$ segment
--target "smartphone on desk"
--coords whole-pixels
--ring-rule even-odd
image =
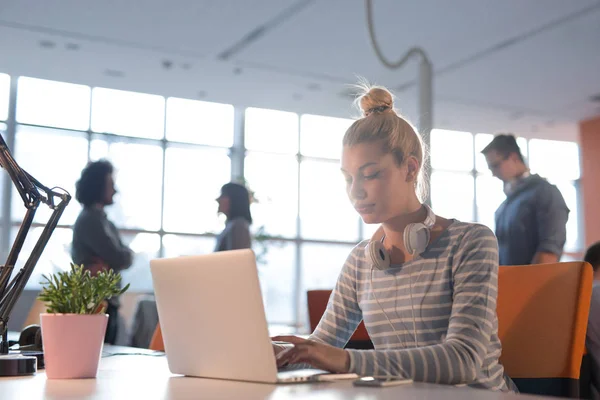
[[[360,379],[353,381],[353,385],[357,386],[376,387],[387,387],[400,385],[412,383],[413,381],[412,379],[396,378],[386,378],[364,377],[360,378]]]

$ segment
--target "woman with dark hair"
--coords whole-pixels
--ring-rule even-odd
[[[108,219],[103,207],[113,204],[113,198],[116,193],[113,176],[113,166],[109,161],[101,160],[88,164],[83,170],[80,178],[76,184],[76,199],[83,207],[74,225],[71,255],[74,263],[81,264],[93,274],[97,273],[102,270],[112,269],[117,272],[130,267],[133,260],[133,253],[121,240],[117,228]],[[109,317],[105,339],[106,343],[114,344],[117,336],[117,327],[118,309],[120,304],[118,298],[114,297],[108,301],[107,313]]]
[[[250,211],[250,196],[248,190],[242,185],[235,183],[227,183],[221,189],[221,194],[217,200],[219,205],[218,212],[224,214],[227,218],[225,229],[218,235],[215,251],[225,251],[238,249],[251,248],[251,243],[250,226],[252,223],[252,219]]]

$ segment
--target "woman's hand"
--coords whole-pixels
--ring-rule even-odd
[[[347,351],[322,343],[293,336],[278,336],[271,339],[277,341],[292,343],[294,346],[281,351],[276,355],[278,367],[296,363],[307,363],[316,368],[335,373],[343,373],[348,372],[350,365],[350,356]]]
[[[293,347],[293,345],[288,343],[282,344],[284,343],[275,343],[274,339],[272,337],[272,344],[274,352],[276,358],[278,358],[279,354],[289,348]]]

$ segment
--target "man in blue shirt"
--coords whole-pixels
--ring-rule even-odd
[[[566,239],[566,226],[569,210],[559,190],[539,175],[530,173],[513,135],[499,134],[482,151],[493,175],[503,181],[506,198],[495,213],[496,235],[498,240],[500,265],[520,265],[559,262]]]

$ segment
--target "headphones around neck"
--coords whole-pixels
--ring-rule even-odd
[[[434,226],[436,218],[434,213],[428,205],[423,204],[427,212],[427,216],[423,223],[412,223],[407,225],[403,233],[404,244],[407,251],[412,255],[423,253],[429,244],[430,236],[430,229]],[[387,270],[390,266],[390,257],[383,245],[385,235],[381,226],[371,239],[365,249],[366,256],[371,262],[374,268],[381,270]]]

